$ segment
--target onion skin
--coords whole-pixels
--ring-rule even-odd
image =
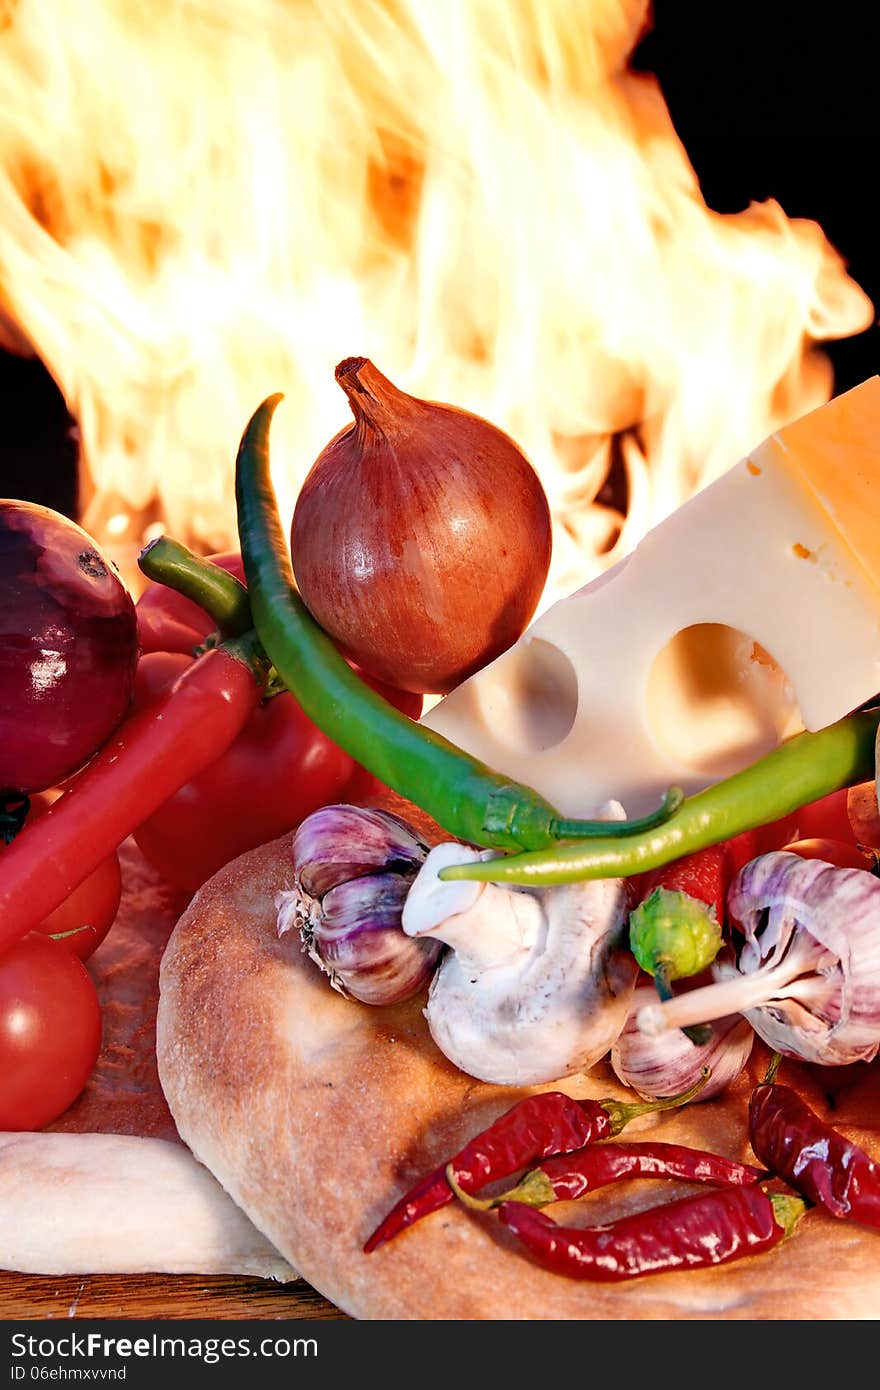
[[[0,500],[0,792],[38,792],[62,782],[92,756],[120,723],[130,705],[139,650],[134,602],[116,571],[90,536],[70,519],[45,507],[23,501]]]
[[[349,358],[338,365],[335,376],[348,397],[356,422],[335,436],[318,457],[300,490],[291,525],[291,550],[294,573],[301,596],[318,623],[360,667],[387,682],[418,694],[445,694],[510,647],[523,633],[539,602],[549,569],[552,542],[549,506],[537,473],[509,436],[479,417],[452,406],[423,401],[401,392],[366,358]]]

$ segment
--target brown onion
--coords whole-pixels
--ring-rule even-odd
[[[296,585],[318,623],[360,667],[394,686],[420,693],[444,694],[510,647],[521,635],[539,604],[552,555],[549,505],[537,474],[511,438],[484,420],[456,407],[419,400],[397,389],[367,358],[341,361],[335,373],[355,415],[355,424],[338,433],[320,454],[300,490],[292,521],[291,548]]]

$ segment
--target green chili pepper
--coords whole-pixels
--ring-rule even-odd
[[[312,617],[296,592],[287,543],[282,530],[270,475],[268,439],[271,420],[281,396],[273,395],[256,410],[243,435],[236,462],[236,496],[240,545],[255,628],[280,678],[308,716],[330,738],[384,783],[419,806],[455,837],[490,849],[536,850],[563,838],[636,834],[660,823],[682,803],[682,792],[673,787],[657,812],[639,820],[618,822],[566,820],[534,790],[511,782],[430,730],[405,717],[361,680]]]
[[[744,770],[688,798],[662,826],[618,841],[611,837],[593,839],[589,844],[559,843],[543,851],[522,853],[486,862],[448,866],[438,871],[442,880],[487,880],[536,886],[613,877],[629,877],[662,866],[689,853],[727,840],[741,833],[775,821],[832,792],[872,779],[880,709],[873,709],[846,717],[817,732],[806,732],[793,737]]]
[[[653,976],[659,976],[662,984],[697,974],[708,967],[716,957],[722,942],[722,931],[713,908],[684,892],[658,887],[630,915],[630,946],[635,959],[642,969]]]
[[[658,887],[629,915],[629,948],[640,967],[654,978],[659,997],[664,1000],[672,997],[671,982],[693,976],[704,970],[715,960],[722,943],[722,929],[713,907],[681,890]],[[712,1034],[711,1027],[690,1027],[683,1030],[694,1043],[701,1045],[709,1041]]]

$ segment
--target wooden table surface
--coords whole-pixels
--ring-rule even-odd
[[[162,1321],[180,1319],[235,1320],[340,1320],[346,1317],[303,1280],[285,1285],[259,1279],[228,1276],[211,1277],[154,1275],[80,1276],[55,1277],[0,1273],[0,1321],[33,1321],[47,1319],[141,1319]]]

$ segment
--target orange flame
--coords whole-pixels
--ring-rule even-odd
[[[645,0],[446,0],[152,0],[0,0],[0,333],[20,332],[52,372],[81,428],[86,528],[137,545],[152,524],[207,550],[233,545],[232,462],[243,425],[261,398],[280,389],[287,396],[273,432],[276,482],[287,515],[313,458],[347,418],[332,367],[351,353],[368,355],[406,390],[474,410],[510,431],[533,461],[548,493],[557,528],[548,600],[583,583],[630,549],[642,533],[777,427],[831,397],[831,365],[815,344],[867,328],[873,308],[815,222],[789,219],[773,201],[727,217],[708,210],[655,80],[626,66],[648,15]],[[605,486],[614,460],[626,471],[628,510],[619,515]]]

